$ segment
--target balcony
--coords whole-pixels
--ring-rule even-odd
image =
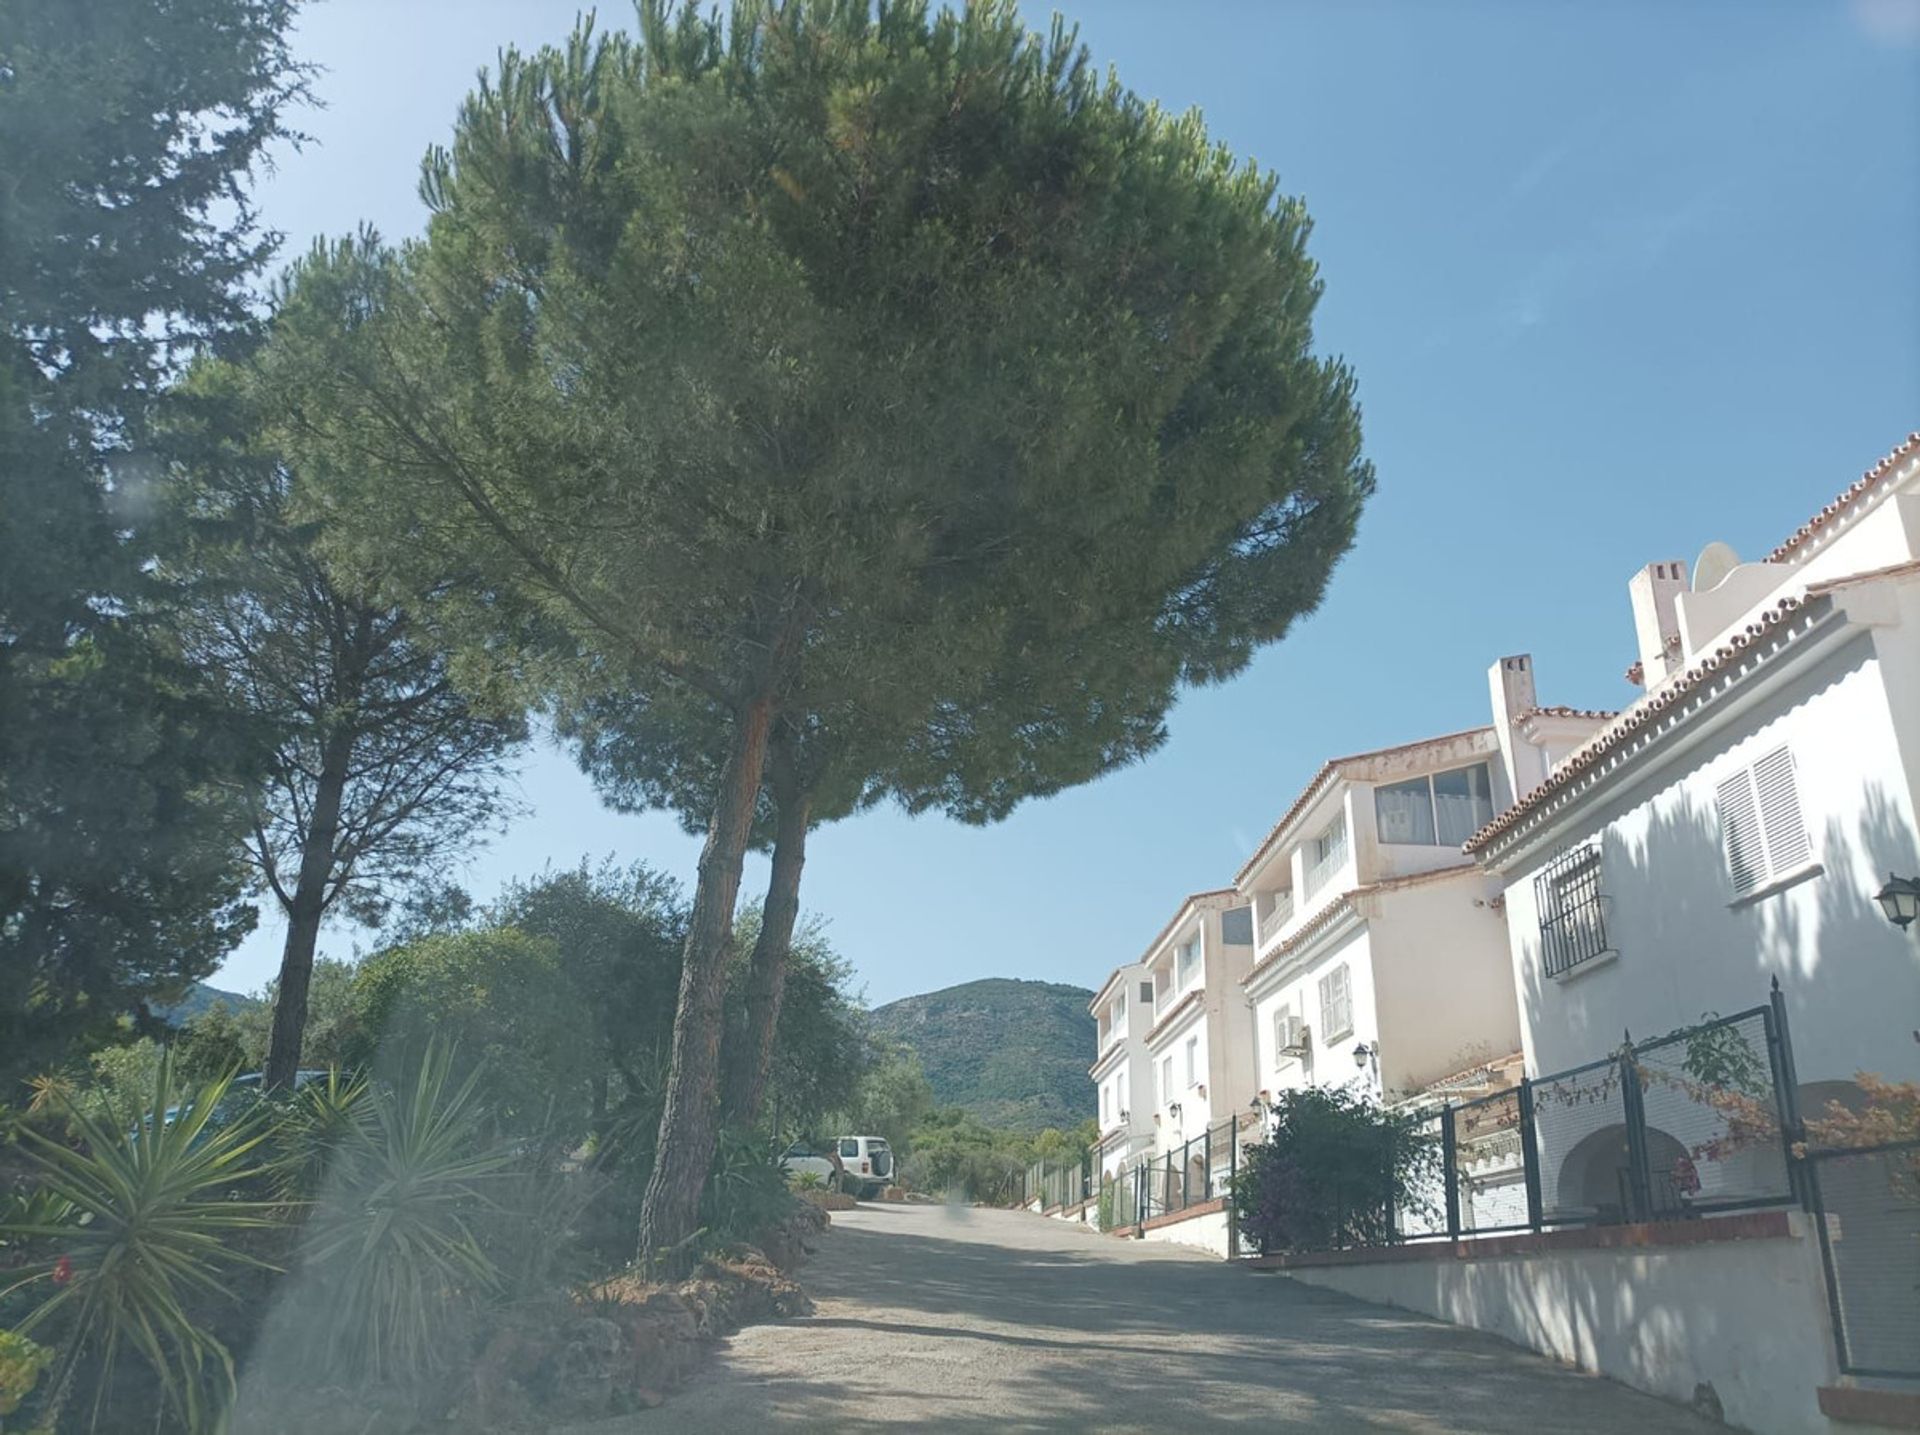
[[[1258,944],[1263,947],[1276,939],[1280,931],[1291,918],[1294,912],[1293,893],[1288,890],[1273,894],[1271,910],[1260,920],[1258,930]]]
[[[1324,888],[1344,866],[1349,854],[1349,847],[1344,829],[1337,840],[1319,858],[1306,867],[1303,879],[1304,893],[1307,898],[1311,898]]]

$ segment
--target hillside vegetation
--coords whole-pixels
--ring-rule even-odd
[[[911,1049],[918,1057],[938,1104],[969,1110],[991,1126],[1017,1131],[1072,1127],[1095,1114],[1093,1088],[1086,1071],[1095,1053],[1095,1024],[1087,1008],[1093,992],[1079,986],[994,977],[888,1003],[873,1010],[871,1020],[876,1032]]]

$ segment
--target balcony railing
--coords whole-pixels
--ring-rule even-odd
[[[1349,850],[1344,834],[1340,840],[1319,859],[1308,866],[1304,874],[1304,887],[1306,896],[1311,897],[1323,888],[1345,864]]]
[[[1290,890],[1274,894],[1272,909],[1259,921],[1259,937],[1261,945],[1270,942],[1293,915],[1294,909],[1293,896]]]

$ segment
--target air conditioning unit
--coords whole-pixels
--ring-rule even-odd
[[[1303,1060],[1311,1050],[1310,1030],[1307,1024],[1299,1017],[1288,1015],[1281,1022],[1279,1054],[1282,1059]]]

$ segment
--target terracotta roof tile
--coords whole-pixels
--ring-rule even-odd
[[[1908,459],[1920,454],[1920,432],[1914,432],[1811,518],[1768,555],[1767,561],[1778,562],[1789,558],[1831,522],[1875,490]]]
[[[1521,711],[1515,715],[1515,721],[1524,721],[1537,716],[1609,720],[1619,715],[1617,710],[1590,710],[1561,705],[1549,706],[1539,706]]]
[[[1779,599],[1712,652],[1666,681],[1599,731],[1554,768],[1539,786],[1469,838],[1462,849],[1471,853],[1482,851],[1503,833],[1525,822],[1531,815],[1690,694],[1742,656],[1745,651],[1789,622],[1796,614],[1808,606],[1809,599],[1789,594]]]

